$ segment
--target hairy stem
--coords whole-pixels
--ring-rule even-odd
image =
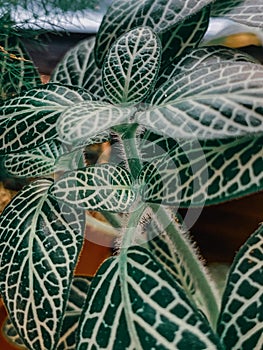
[[[187,269],[191,275],[198,290],[202,299],[202,303],[205,307],[207,311],[207,316],[210,321],[213,328],[216,329],[216,326],[219,313],[219,300],[216,289],[213,288],[213,285],[207,276],[205,270],[200,261],[191,244],[182,232],[179,231],[176,223],[172,220],[170,215],[165,207],[154,205],[150,205],[157,216],[157,220],[167,233],[176,248],[178,255],[183,257],[183,260],[187,266]]]

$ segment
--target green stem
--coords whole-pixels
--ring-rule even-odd
[[[210,280],[207,278],[204,267],[202,265],[198,257],[187,238],[179,231],[175,222],[171,220],[171,217],[168,213],[166,208],[162,206],[157,206],[151,205],[152,209],[157,215],[157,219],[168,235],[176,248],[178,255],[183,257],[183,260],[187,266],[188,271],[190,272],[193,279],[202,299],[202,302],[205,307],[207,311],[208,317],[210,321],[213,328],[216,329],[216,326],[219,313],[219,299],[215,290]]]
[[[120,278],[121,294],[124,307],[125,316],[128,328],[136,350],[142,350],[141,344],[136,330],[134,322],[131,316],[133,315],[132,305],[129,294],[127,278],[128,274],[127,267],[128,269],[128,260],[127,256],[128,248],[132,245],[135,233],[136,235],[136,230],[140,222],[141,217],[146,207],[144,204],[138,207],[135,211],[131,213],[128,222],[127,227],[124,233],[119,257],[119,272]]]

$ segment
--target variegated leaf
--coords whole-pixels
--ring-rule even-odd
[[[17,331],[28,348],[32,350],[54,350],[59,339],[59,332],[62,322],[73,272],[83,240],[83,236],[85,216],[83,212],[72,208],[63,203],[58,204],[56,200],[48,194],[48,189],[53,182],[49,180],[38,180],[25,188],[12,200],[2,213],[0,220],[0,290],[10,317]]]
[[[90,166],[86,168],[66,173],[58,180],[54,184],[51,188],[50,191],[53,197],[60,201],[85,209],[90,210],[120,212],[128,211],[135,199],[136,193],[132,187],[132,181],[128,172],[123,168],[109,164],[99,164],[94,166]]]
[[[74,277],[71,287],[68,301],[67,306],[64,317],[63,322],[62,328],[60,332],[60,339],[58,344],[55,350],[75,350],[76,344],[76,340],[75,338],[79,320],[89,287],[90,283],[90,278],[84,277]],[[17,332],[10,319],[7,319],[3,327],[3,332],[8,341],[14,344],[22,349],[27,349],[24,345],[22,340],[19,336]]]
[[[102,73],[103,73],[103,85],[105,91],[112,103],[117,104],[125,104],[123,105],[135,104],[142,101],[145,96],[149,94],[150,90],[156,79],[159,69],[161,57],[161,44],[158,38],[149,27],[138,27],[121,36],[111,47],[104,61]]]
[[[96,98],[100,99],[106,96],[105,95],[102,84],[101,70],[96,65],[93,51],[95,42],[95,38],[91,38],[81,42],[66,53],[64,57],[59,63],[55,69],[52,73],[51,78],[51,82],[61,83],[67,85],[72,85],[85,88],[88,91]]]
[[[261,0],[216,0],[212,7],[212,16],[217,17],[217,16],[221,17],[225,17],[235,21],[249,25],[258,27],[263,28],[263,4]]]
[[[187,50],[195,48],[199,43],[203,37],[208,27],[209,21],[210,7],[208,6],[192,16],[178,23],[173,26],[159,32],[158,32],[162,45],[162,71],[164,67],[169,67],[173,60],[180,55],[184,55]]]
[[[18,153],[9,154],[4,157],[4,166],[7,173],[13,176],[18,177],[23,177],[32,178],[39,177],[52,174],[56,168],[56,162],[57,158],[63,155],[65,151],[60,141],[55,140],[51,140],[37,147],[30,150]]]
[[[153,257],[148,251],[140,247],[131,247],[127,253],[123,253],[118,257],[108,259],[100,268],[91,285],[86,306],[84,310],[79,331],[78,345],[77,350],[86,349],[169,349],[206,349],[213,350],[222,348],[217,337],[211,329],[206,319],[191,304],[180,287]]]
[[[81,146],[89,144],[92,139],[94,142],[94,137],[102,137],[101,141],[105,141],[105,131],[114,126],[125,123],[129,123],[130,119],[136,111],[136,108],[132,107],[128,107],[114,106],[106,102],[92,101],[85,102],[79,103],[64,111],[58,120],[57,125],[58,135],[63,142],[77,146]]]
[[[4,100],[12,97],[21,93],[23,89],[29,89],[41,84],[40,76],[33,62],[30,58],[25,49],[20,39],[16,36],[9,36],[0,34],[0,68],[1,72],[0,81],[0,99]]]
[[[56,350],[76,350],[76,335],[79,324],[79,320],[81,315],[83,306],[85,302],[90,285],[91,279],[87,277],[74,277],[70,292],[66,310],[60,335],[60,339],[58,344]]]
[[[196,138],[200,139],[215,138],[222,138],[241,135],[251,133],[263,132],[263,110],[262,106],[263,92],[263,67],[255,64],[241,62],[230,64],[226,63],[221,65],[215,64],[191,71],[187,74],[182,74],[170,80],[159,88],[153,96],[150,102],[151,106],[145,111],[138,113],[136,117],[137,122],[146,126],[153,131],[174,138]]]
[[[263,189],[263,150],[262,146],[263,140],[263,136],[243,136],[245,137],[217,140],[180,142],[176,148],[172,151],[166,157],[145,166],[140,176],[142,199],[146,201],[168,205],[173,205],[185,207],[192,206],[200,206],[218,203],[239,197],[259,191]]]
[[[87,100],[91,100],[91,95],[84,90],[79,88],[68,87],[53,83],[41,86],[25,92],[16,98],[8,100],[0,107],[0,154],[20,152],[24,150],[33,148],[57,137],[56,126],[57,120],[61,113],[75,104]]]
[[[75,170],[80,168],[84,168],[86,164],[85,163],[84,152],[82,148],[78,148],[74,150],[66,153],[57,158],[55,165],[57,171],[64,171]]]
[[[235,257],[234,262],[229,273],[227,284],[223,297],[221,312],[218,323],[218,333],[222,340],[226,349],[236,350],[245,349],[261,349],[263,342],[263,310],[262,306],[263,300],[263,228],[262,224],[259,229],[253,234],[243,246]]]
[[[220,65],[226,63],[232,64],[234,62],[245,62],[258,63],[253,57],[243,52],[229,48],[225,48],[221,46],[210,46],[206,47],[199,47],[194,49],[188,50],[185,54],[174,61],[169,65],[165,69],[158,78],[156,83],[156,87],[161,85],[170,80],[178,76],[182,73],[187,74],[190,72],[212,64],[216,64]]]
[[[96,39],[95,52],[96,63],[101,67],[105,56],[113,42],[124,33],[139,26],[147,26],[153,28],[156,33],[167,32],[170,27],[174,27],[176,23],[178,23],[195,14],[214,1],[212,0],[178,0],[180,1],[169,0],[164,2],[161,0],[145,0],[141,1],[133,0],[114,0],[105,15],[102,22]]]

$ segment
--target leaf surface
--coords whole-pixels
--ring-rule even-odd
[[[263,70],[262,66],[249,63],[242,62],[230,64],[214,64],[191,71],[187,74],[182,74],[168,81],[160,87],[152,97],[150,103],[150,107],[144,111],[137,114],[136,119],[140,124],[144,125],[153,131],[176,139],[181,138],[196,138],[200,139],[219,138],[223,138],[242,135],[252,133],[262,133],[263,129],[263,110],[262,106],[263,90]]]
[[[134,107],[130,107],[114,106],[106,102],[92,101],[85,101],[77,104],[66,110],[60,117],[57,124],[58,135],[63,142],[77,146],[88,145],[92,139],[94,142],[94,138],[98,137],[101,142],[107,140],[107,131],[112,127],[121,124],[130,122],[130,119],[134,114],[136,110]]]
[[[0,224],[0,290],[10,317],[17,331],[28,348],[34,350],[54,350],[59,339],[59,332],[62,322],[73,272],[82,245],[85,217],[84,213],[62,203],[58,204],[47,192],[53,181],[45,180],[38,180],[23,189],[10,203],[1,215]]]
[[[197,350],[206,349],[222,349],[217,338],[213,333],[205,318],[189,302],[179,286],[154,259],[150,252],[140,247],[133,247],[128,250],[127,255],[109,259],[100,268],[91,285],[86,306],[83,313],[79,335],[78,349],[112,349],[116,348],[129,349],[170,349],[175,348],[179,350],[193,347]]]
[[[7,154],[4,158],[4,166],[6,171],[11,175],[17,177],[22,177],[33,178],[50,175],[55,171],[56,167],[56,161],[59,156],[63,155],[65,150],[64,150],[60,141],[54,140],[50,140],[50,141],[30,150],[18,153]]]
[[[217,140],[213,140],[181,142],[169,153],[157,161],[147,164],[143,169],[140,176],[141,190],[141,195],[143,200],[155,203],[161,203],[165,205],[173,205],[185,207],[192,206],[199,206],[219,203],[228,200],[236,198],[259,191],[263,189],[263,153],[262,144],[263,140],[262,136],[243,136],[245,137]]]
[[[91,100],[91,95],[82,89],[76,88],[71,88],[57,84],[51,83],[30,90],[13,99],[7,100],[0,108],[0,154],[13,153],[33,148],[57,137],[56,126],[57,120],[61,113],[76,103],[86,100]]]
[[[97,66],[95,62],[94,54],[94,50],[95,38],[89,38],[91,39],[84,40],[68,51],[62,60],[58,64],[55,69],[52,73],[51,78],[51,82],[62,83],[60,84],[82,87],[91,93],[93,97],[98,99],[105,98],[105,94],[103,89],[102,82],[101,70]]]
[[[257,26],[255,27],[263,28],[263,4],[261,0],[218,0],[213,4],[212,11],[212,16],[217,17],[217,16],[221,17],[225,17],[232,20],[252,26]]]
[[[142,101],[145,96],[149,93],[151,87],[155,81],[158,73],[161,57],[161,44],[158,38],[149,27],[138,27],[121,36],[111,47],[104,61],[102,72],[103,74],[103,84],[105,91],[112,103],[117,104],[125,104],[123,105],[135,104]]]
[[[262,264],[263,258],[263,225],[251,236],[239,251],[235,258],[230,270],[226,287],[223,297],[221,312],[218,323],[218,332],[226,349],[260,349],[263,342],[263,311],[262,307],[263,297],[263,268]]]
[[[132,187],[132,181],[128,172],[123,168],[109,164],[97,164],[99,165],[92,166],[67,173],[54,183],[50,190],[53,197],[70,204],[88,210],[95,210],[99,211],[104,210],[115,212],[123,212],[127,211],[134,201],[136,194]]]
[[[214,1],[212,0],[205,0],[201,2],[198,0],[181,0],[177,1],[169,0],[164,2],[161,0],[145,0],[141,1],[133,0],[114,0],[105,15],[96,38],[95,53],[96,61],[99,67],[101,67],[105,56],[113,42],[124,33],[139,26],[147,26],[153,29],[156,33],[167,32],[170,27],[174,27],[176,24],[193,15]]]

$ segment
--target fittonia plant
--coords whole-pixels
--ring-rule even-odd
[[[5,327],[6,334],[22,347],[35,350],[86,349],[260,349],[263,341],[262,334],[262,226],[249,238],[234,260],[221,302],[187,235],[177,212],[179,207],[197,207],[229,200],[261,190],[263,186],[263,68],[248,55],[221,47],[204,47],[200,43],[207,29],[209,16],[223,16],[254,26],[263,27],[263,4],[260,0],[221,1],[203,0],[167,1],[115,0],[107,11],[95,40],[85,40],[70,51],[54,71],[49,84],[40,86],[34,74],[32,87],[1,104],[0,145],[6,171],[15,176],[39,178],[23,188],[2,213],[0,221],[0,259],[0,290],[10,318]],[[116,232],[116,245],[118,253],[103,263],[91,281],[73,274],[83,242],[86,220],[91,225],[97,219],[89,217],[88,210],[101,212],[108,220],[109,233]],[[84,155],[89,145],[105,141],[112,142],[112,153],[108,162],[86,166]]]

